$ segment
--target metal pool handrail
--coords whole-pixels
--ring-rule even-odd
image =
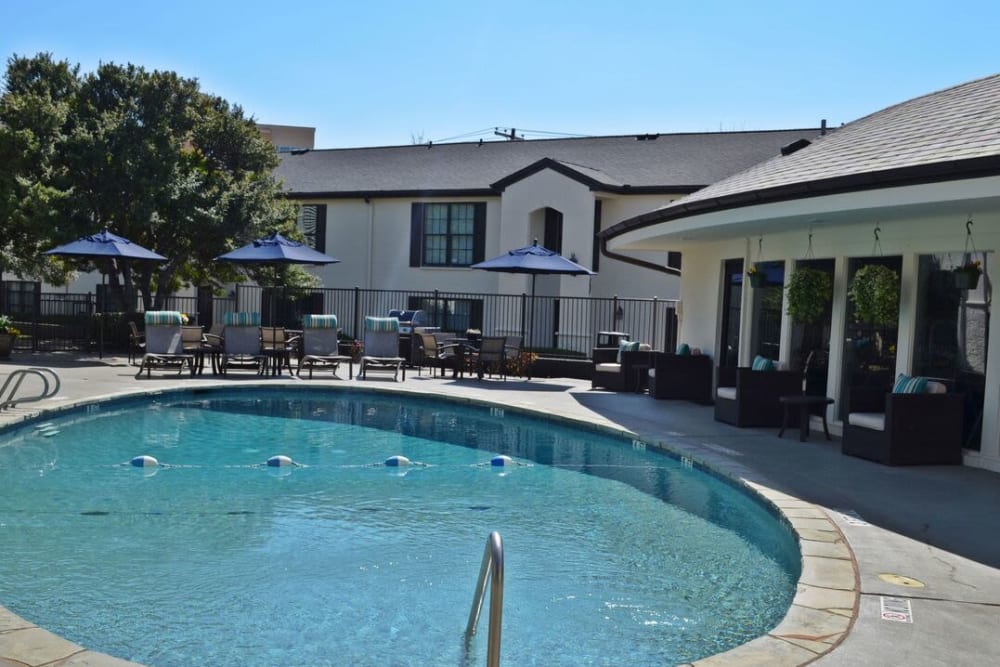
[[[487,667],[499,667],[499,661],[501,637],[504,567],[502,538],[498,532],[493,531],[488,536],[472,606],[466,630],[466,648],[476,632],[486,589],[487,578],[491,579],[489,619],[487,649]]]
[[[36,401],[55,396],[58,392],[61,386],[59,377],[52,369],[39,367],[32,367],[25,369],[18,369],[10,374],[0,389],[0,409],[23,403]],[[18,398],[17,394],[24,380],[29,375],[36,375],[41,379],[43,386],[41,394],[25,396]],[[50,374],[54,384],[51,384],[46,374]]]

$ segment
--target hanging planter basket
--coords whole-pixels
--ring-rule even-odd
[[[977,288],[981,273],[977,271],[955,270],[953,273],[954,284],[957,289],[962,290],[973,290]]]
[[[756,262],[753,267],[746,272],[747,279],[753,288],[766,287],[766,274],[760,264]]]

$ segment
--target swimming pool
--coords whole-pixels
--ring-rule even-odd
[[[791,532],[758,502],[712,476],[631,441],[492,408],[361,392],[283,389],[168,393],[155,399],[99,404],[64,416],[47,428],[27,427],[4,433],[0,453],[0,524],[6,554],[0,566],[0,601],[17,613],[92,649],[155,665],[462,664],[463,634],[486,534],[495,529],[503,535],[507,564],[502,659],[509,664],[676,664],[731,648],[767,631],[782,618],[793,596],[800,558]],[[392,470],[378,464],[395,453],[429,465]],[[273,470],[261,464],[273,454],[287,454],[303,466]],[[153,455],[167,467],[136,469],[126,463],[138,454]],[[494,453],[510,454],[521,465],[497,470],[487,464]],[[469,660],[479,665],[485,652],[483,627]]]

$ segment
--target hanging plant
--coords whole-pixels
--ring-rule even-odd
[[[955,285],[958,289],[975,289],[978,285],[979,280],[982,273],[982,266],[980,260],[970,260],[953,269],[953,277]]]
[[[851,282],[849,296],[854,305],[855,317],[857,321],[878,326],[892,326],[897,324],[899,312],[899,277],[895,271],[883,265],[869,264],[858,269]]]
[[[787,289],[787,313],[796,323],[810,323],[818,321],[826,312],[832,297],[832,280],[829,273],[812,267],[799,267],[790,276]]]
[[[766,286],[766,275],[758,262],[748,268],[746,272],[747,277],[751,286],[755,288]]]

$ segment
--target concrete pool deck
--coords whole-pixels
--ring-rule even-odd
[[[1000,474],[957,466],[891,468],[841,455],[838,441],[826,442],[821,433],[802,443],[794,431],[780,440],[773,429],[738,429],[714,421],[712,408],[674,401],[656,401],[647,396],[590,390],[590,382],[562,379],[524,381],[435,378],[408,371],[406,382],[394,383],[382,376],[365,381],[332,379],[328,372],[309,380],[257,376],[249,372],[234,372],[224,379],[207,374],[197,378],[155,371],[151,379],[138,379],[124,357],[95,357],[58,354],[15,354],[12,362],[0,364],[0,381],[17,368],[42,367],[55,369],[63,384],[57,397],[0,411],[0,425],[16,423],[41,412],[91,400],[181,387],[297,384],[372,387],[487,401],[626,431],[748,484],[777,505],[799,535],[804,567],[793,605],[785,619],[768,634],[734,650],[696,662],[697,666],[890,665],[924,666],[987,664],[1000,654]],[[121,667],[132,663],[81,648],[0,607],[0,667]]]

